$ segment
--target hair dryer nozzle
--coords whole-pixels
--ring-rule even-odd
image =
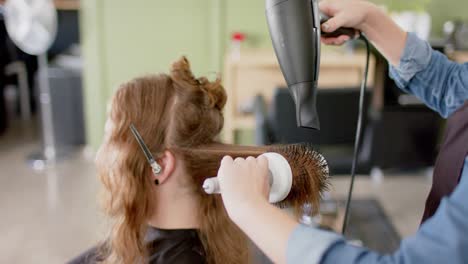
[[[316,107],[317,82],[305,82],[292,85],[289,88],[295,104],[297,123],[299,127],[315,129],[320,131],[320,125],[319,118]]]

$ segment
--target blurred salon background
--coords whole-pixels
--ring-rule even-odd
[[[95,153],[102,141],[109,98],[122,82],[140,75],[167,71],[170,63],[182,55],[187,55],[196,73],[216,77],[218,72],[222,75],[228,95],[228,103],[225,110],[225,127],[220,138],[225,142],[241,144],[267,144],[309,142],[324,154],[330,165],[333,186],[324,198],[319,218],[303,218],[306,223],[320,224],[339,231],[343,215],[343,203],[347,194],[358,108],[359,87],[365,66],[365,49],[359,41],[352,42],[342,47],[323,47],[317,107],[323,124],[321,132],[296,128],[294,107],[273,51],[264,15],[264,0],[55,0],[56,24],[43,26],[56,31],[45,52],[33,55],[14,39],[20,28],[14,26],[23,19],[20,13],[10,15],[1,7],[0,19],[0,263],[63,263],[95,244],[103,237],[106,224],[99,210],[98,196],[100,187],[93,162]],[[348,236],[359,243],[382,252],[391,252],[398,247],[401,238],[412,234],[417,230],[431,182],[432,168],[441,140],[444,121],[415,98],[401,92],[388,76],[388,63],[374,50],[371,60],[370,78],[368,84],[363,138],[358,165],[359,176],[356,183]],[[459,62],[468,62],[468,2],[464,0],[374,0],[404,28],[429,41],[433,47]],[[33,1],[5,0],[26,3],[35,9]],[[25,44],[35,45],[34,38]]]

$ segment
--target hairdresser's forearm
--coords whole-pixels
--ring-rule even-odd
[[[275,263],[286,263],[286,253],[288,240],[291,234],[298,224],[294,219],[278,208],[266,202],[255,205],[251,205],[243,210],[243,214],[236,214],[241,216],[234,220],[235,222],[266,255]]]
[[[386,58],[393,66],[398,66],[406,44],[407,33],[396,24],[388,15],[375,5],[368,5],[366,12],[366,18],[360,29],[364,32],[367,37],[374,45]]]

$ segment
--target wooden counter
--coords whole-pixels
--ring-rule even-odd
[[[59,10],[79,10],[80,8],[80,0],[54,0],[55,7]]]
[[[282,74],[275,55],[272,50],[243,50],[240,58],[234,58],[228,55],[225,60],[224,73],[224,83],[228,96],[228,100],[225,112],[225,120],[224,141],[228,143],[234,143],[235,133],[237,130],[254,129],[255,125],[253,116],[242,114],[239,110],[240,106],[252,100],[255,96],[259,94],[263,95],[268,103],[271,101],[275,89],[279,87],[286,87],[286,83]],[[346,54],[332,51],[323,51],[321,55],[321,64],[319,80],[319,89],[336,88],[360,87],[365,65],[365,53]],[[373,82],[375,59],[371,58],[368,86],[372,86]]]

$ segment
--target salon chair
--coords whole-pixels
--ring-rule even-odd
[[[437,113],[430,109],[414,96],[406,94],[400,89],[396,85],[389,75],[389,66],[387,61],[379,54],[374,54],[377,60],[375,84],[383,89],[382,107],[373,114],[368,127],[373,131],[372,154],[371,152],[373,167],[384,169],[410,170],[430,167],[434,165],[440,140],[442,136],[443,119]]]

